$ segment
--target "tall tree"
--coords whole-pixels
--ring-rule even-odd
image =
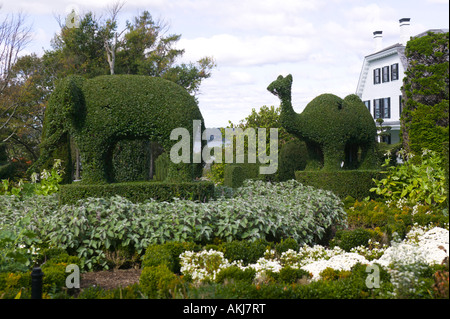
[[[420,154],[424,148],[442,152],[442,143],[449,140],[449,33],[430,33],[422,37],[411,39],[407,44],[405,51],[408,63],[408,67],[403,82],[402,92],[404,104],[401,120],[402,140],[404,148],[409,152]]]

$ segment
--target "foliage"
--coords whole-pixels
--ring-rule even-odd
[[[353,230],[338,230],[331,246],[337,245],[344,250],[348,252],[353,248],[360,246],[366,246],[371,238],[372,236],[371,232],[364,228],[357,228]]]
[[[256,274],[255,270],[251,268],[248,268],[244,270],[239,267],[235,266],[230,266],[219,271],[216,276],[216,280],[214,280],[218,283],[224,283],[231,280],[236,281],[242,281],[250,285],[253,281]]]
[[[52,195],[45,197],[32,196],[21,201],[17,198],[8,196],[0,196],[0,206],[3,207],[0,217],[0,226],[16,223],[24,211],[33,215],[26,228],[34,230],[42,240],[67,250],[83,259],[83,264],[86,268],[101,267],[108,267],[105,251],[113,251],[124,246],[141,254],[151,243],[163,243],[169,241],[192,241],[198,243],[211,243],[216,238],[230,242],[234,240],[244,240],[254,241],[260,239],[279,241],[283,238],[291,238],[300,243],[311,243],[323,237],[327,229],[333,225],[343,224],[346,216],[340,200],[331,193],[304,186],[294,181],[273,184],[260,181],[247,181],[244,187],[237,189],[233,198],[223,198],[205,203],[177,199],[171,202],[160,202],[153,200],[135,204],[124,198],[118,196],[104,199],[87,198],[74,205],[66,205],[59,207],[57,197]]]
[[[331,172],[323,171],[295,171],[296,180],[300,183],[322,189],[331,191],[338,196],[343,199],[349,196],[361,200],[374,194],[369,191],[375,185],[373,179],[380,179],[383,175],[383,173],[377,170],[344,170]]]
[[[249,128],[256,129],[261,128],[265,128],[268,130],[272,127],[278,129],[278,154],[283,146],[294,138],[291,134],[287,133],[285,129],[281,126],[280,117],[280,113],[281,109],[273,106],[268,107],[264,105],[257,111],[254,107],[248,116],[237,124],[233,124],[230,120],[228,128],[238,128],[244,131]],[[272,180],[276,180],[275,176],[271,177],[267,175],[263,176],[259,175],[259,165],[250,163],[235,163],[235,160],[232,164],[220,163],[214,162],[207,174],[208,177],[217,184],[223,184],[225,179],[225,168],[228,166],[240,166],[243,170],[243,174],[242,181],[246,179],[263,179],[267,178]],[[247,154],[248,146],[248,140],[243,136],[234,136],[233,144],[227,145],[223,149],[224,153],[226,147],[233,147],[233,154],[236,154],[235,148],[238,139],[244,139],[244,153]],[[270,134],[266,134],[266,150],[267,154],[270,154]],[[227,185],[231,185],[232,181],[228,180]],[[236,185],[242,185],[239,181]],[[258,152],[258,147],[256,147],[256,151]],[[222,134],[224,134],[224,130],[222,130]],[[231,176],[227,174],[229,178]]]
[[[98,17],[92,12],[88,12],[80,17],[80,25],[75,29],[62,24],[60,32],[52,40],[52,50],[45,53],[44,57],[53,68],[58,78],[74,74],[81,75],[86,78],[90,78],[111,73],[110,67],[108,63],[106,45],[114,44],[114,51],[115,57],[113,65],[114,74],[131,74],[165,78],[182,86],[192,94],[197,92],[203,79],[210,77],[211,71],[215,66],[214,60],[210,57],[204,57],[195,63],[175,65],[176,60],[182,56],[185,50],[174,47],[182,36],[175,34],[166,34],[169,26],[160,21],[155,21],[148,11],[144,11],[126,23],[126,27],[122,30],[118,30],[118,21],[110,18],[103,20]]]
[[[68,136],[72,137],[81,154],[83,169],[83,183],[91,184],[106,182],[113,182],[112,169],[112,151],[118,141],[135,138],[146,139],[157,142],[167,151],[176,143],[169,139],[173,128],[185,128],[191,133],[194,119],[202,121],[202,128],[204,129],[203,119],[195,99],[191,96],[181,87],[173,83],[160,78],[132,75],[99,76],[89,80],[75,76],[71,76],[64,79],[57,85],[50,98],[45,117],[41,157],[36,165],[38,167],[45,164],[58,149],[66,149],[68,154],[62,160],[65,165],[64,169],[69,179],[72,174],[72,169]],[[193,167],[200,164],[183,164],[186,175],[193,179]],[[183,175],[181,171],[177,171],[178,175]],[[192,163],[192,153],[190,157]]]
[[[62,176],[64,172],[62,168],[61,160],[55,159],[53,166],[50,171],[50,172],[45,169],[41,172],[40,176],[35,172],[32,176],[32,181],[36,183],[39,177],[40,177],[39,182],[35,186],[35,193],[38,195],[42,195],[47,196],[51,194],[56,193],[60,190],[60,184],[63,180]]]
[[[281,149],[279,154],[278,175],[278,181],[284,181],[292,179],[295,179],[295,171],[300,171],[305,169],[308,155],[305,143],[297,139],[293,139],[285,144]]]
[[[244,171],[242,166],[238,164],[234,165],[225,165],[224,174],[224,186],[230,187],[234,188],[242,186],[246,176],[246,171]]]
[[[180,260],[179,256],[186,250],[197,250],[197,245],[191,242],[167,242],[163,244],[152,244],[148,246],[142,259],[142,267],[156,266],[161,265],[165,265],[174,273],[180,273]]]
[[[26,214],[28,215],[18,217],[12,224],[8,224],[0,223],[0,272],[4,272],[27,271],[34,263],[37,257],[37,245],[42,241],[38,238],[38,234],[27,227],[31,221],[31,214]]]
[[[406,161],[403,165],[395,166],[390,166],[390,159],[386,159],[385,164],[382,166],[386,168],[385,178],[381,179],[374,179],[376,187],[372,188],[370,191],[382,196],[387,200],[395,202],[404,200],[409,204],[413,206],[417,204],[426,204],[430,205],[443,206],[447,200],[447,196],[445,186],[445,174],[442,157],[436,152],[424,149],[419,159],[413,159],[414,155],[401,153]]]
[[[166,152],[162,154],[155,160],[155,179],[158,181],[164,181],[166,178],[168,174],[168,168],[170,164],[170,158],[169,153]]]
[[[402,93],[404,104],[401,120],[402,139],[403,147],[409,152],[419,156],[422,149],[428,149],[440,153],[442,149],[442,143],[449,140],[449,33],[437,33],[429,32],[427,35],[411,39],[407,44],[405,51],[408,64],[403,81]]]
[[[342,99],[332,94],[323,94],[313,99],[305,108],[301,114],[295,113],[292,107],[291,98],[292,75],[284,77],[280,76],[266,88],[281,99],[281,109],[280,120],[282,125],[287,131],[306,143],[308,151],[308,160],[306,170],[316,170],[320,168],[329,171],[341,170],[343,162],[345,168],[366,169],[376,169],[378,165],[375,139],[376,135],[376,127],[372,117],[358,96],[353,94]],[[361,154],[358,158],[358,150],[361,149]]]
[[[448,216],[443,213],[442,209],[437,209],[427,205],[417,205],[413,206],[403,205],[394,202],[389,204],[382,202],[372,200],[368,201],[356,201],[346,209],[348,216],[347,220],[349,228],[362,228],[371,229],[378,233],[374,239],[383,240],[387,245],[387,239],[392,237],[392,233],[397,233],[400,237],[404,237],[409,229],[416,224],[421,226],[425,226],[431,224],[438,226],[443,227],[448,223]]]
[[[206,202],[214,198],[214,185],[209,182],[182,182],[178,183],[156,182],[147,181],[145,182],[139,182],[117,183],[101,185],[88,185],[76,183],[69,185],[62,185],[59,194],[60,205],[71,204],[75,204],[80,200],[91,197],[96,198],[109,198],[115,196],[120,196],[126,198],[134,203],[143,202],[147,200],[152,199],[159,201],[173,201],[174,198],[186,199],[195,201]]]
[[[162,264],[161,265],[144,267],[139,280],[139,284],[142,291],[147,297],[152,298],[170,298],[175,291],[179,280],[177,276],[172,272],[169,269],[166,265]]]

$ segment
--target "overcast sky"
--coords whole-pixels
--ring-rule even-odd
[[[198,99],[207,127],[228,126],[228,119],[235,123],[249,115],[252,108],[258,109],[264,105],[279,105],[279,100],[267,91],[266,87],[279,75],[292,74],[294,80],[292,94],[294,109],[299,113],[314,96],[324,93],[332,93],[342,97],[355,92],[364,57],[373,52],[373,31],[383,31],[384,47],[400,42],[399,18],[411,18],[411,36],[432,28],[449,28],[449,0],[407,0],[371,1],[349,0],[145,0],[127,0],[118,18],[124,23],[146,9],[155,18],[162,18],[170,24],[170,33],[183,35],[177,46],[186,50],[181,62],[193,62],[205,56],[213,56],[217,64],[211,77],[203,82]],[[22,11],[28,15],[28,20],[33,26],[33,41],[24,53],[36,52],[40,56],[44,49],[50,49],[50,40],[59,29],[55,16],[64,16],[73,7],[82,12],[92,11],[99,15],[105,13],[107,5],[117,1],[70,0],[66,1],[36,0],[32,1],[16,0],[1,1],[0,19],[6,14]]]

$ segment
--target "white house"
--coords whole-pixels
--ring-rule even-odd
[[[410,26],[410,18],[404,18],[399,20],[400,24],[400,42],[384,48],[382,42],[382,31],[374,31],[374,36],[375,52],[365,57],[359,79],[356,93],[366,105],[375,120],[381,117],[384,121],[383,126],[391,126],[390,136],[385,137],[385,142],[392,144],[399,142],[401,103],[402,96],[401,89],[403,82],[404,73],[407,67],[406,58],[404,54],[406,43],[410,38],[409,30]]]
[[[382,139],[389,144],[394,144],[400,142],[400,118],[402,110],[402,97],[401,88],[403,84],[404,73],[407,68],[407,60],[405,54],[406,43],[410,40],[410,18],[403,18],[399,20],[400,34],[399,43],[394,44],[383,48],[382,39],[382,31],[376,31],[373,33],[374,37],[375,52],[365,57],[359,79],[357,87],[356,93],[366,105],[375,120],[379,118],[383,118],[383,126],[391,126],[390,135]],[[429,32],[441,33],[448,32],[448,29],[431,29],[417,35],[412,38],[424,36]]]

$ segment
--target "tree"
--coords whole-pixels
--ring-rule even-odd
[[[12,163],[7,163],[9,156],[8,146],[4,143],[11,139],[15,133],[11,128],[19,106],[19,100],[25,92],[24,90],[15,91],[13,96],[7,93],[12,90],[11,80],[12,76],[11,71],[20,53],[30,41],[30,33],[31,27],[26,24],[26,20],[24,15],[20,13],[13,15],[7,15],[0,23],[0,158],[0,174],[3,178],[8,177],[14,172],[10,168]]]
[[[441,152],[443,143],[449,140],[449,33],[430,33],[422,37],[411,39],[407,44],[405,51],[408,63],[408,67],[403,82],[402,93],[404,104],[401,120],[402,139],[403,147],[410,153],[421,154],[423,148]]]
[[[46,52],[46,61],[57,69],[58,78],[73,74],[83,75],[88,78],[106,74],[134,74],[161,77],[181,85],[193,95],[197,94],[202,80],[211,76],[211,71],[215,66],[214,60],[210,57],[205,57],[194,63],[175,65],[176,61],[183,55],[184,50],[175,48],[175,45],[182,36],[178,34],[167,34],[170,25],[161,20],[155,21],[149,12],[145,11],[131,20],[126,22],[126,27],[119,32],[118,27],[119,20],[118,15],[124,4],[117,2],[108,8],[108,17],[105,21],[90,12],[81,17],[78,27],[67,26],[60,22],[61,32],[55,36],[52,42],[53,51]]]
[[[7,16],[4,20],[0,22],[0,95],[2,98],[0,101],[0,118],[7,118],[0,123],[0,133],[5,128],[6,128],[12,116],[15,112],[18,104],[13,101],[3,99],[3,94],[9,85],[11,77],[11,69],[17,59],[19,54],[30,41],[30,33],[31,27],[26,25],[24,15],[20,13],[12,16]]]

